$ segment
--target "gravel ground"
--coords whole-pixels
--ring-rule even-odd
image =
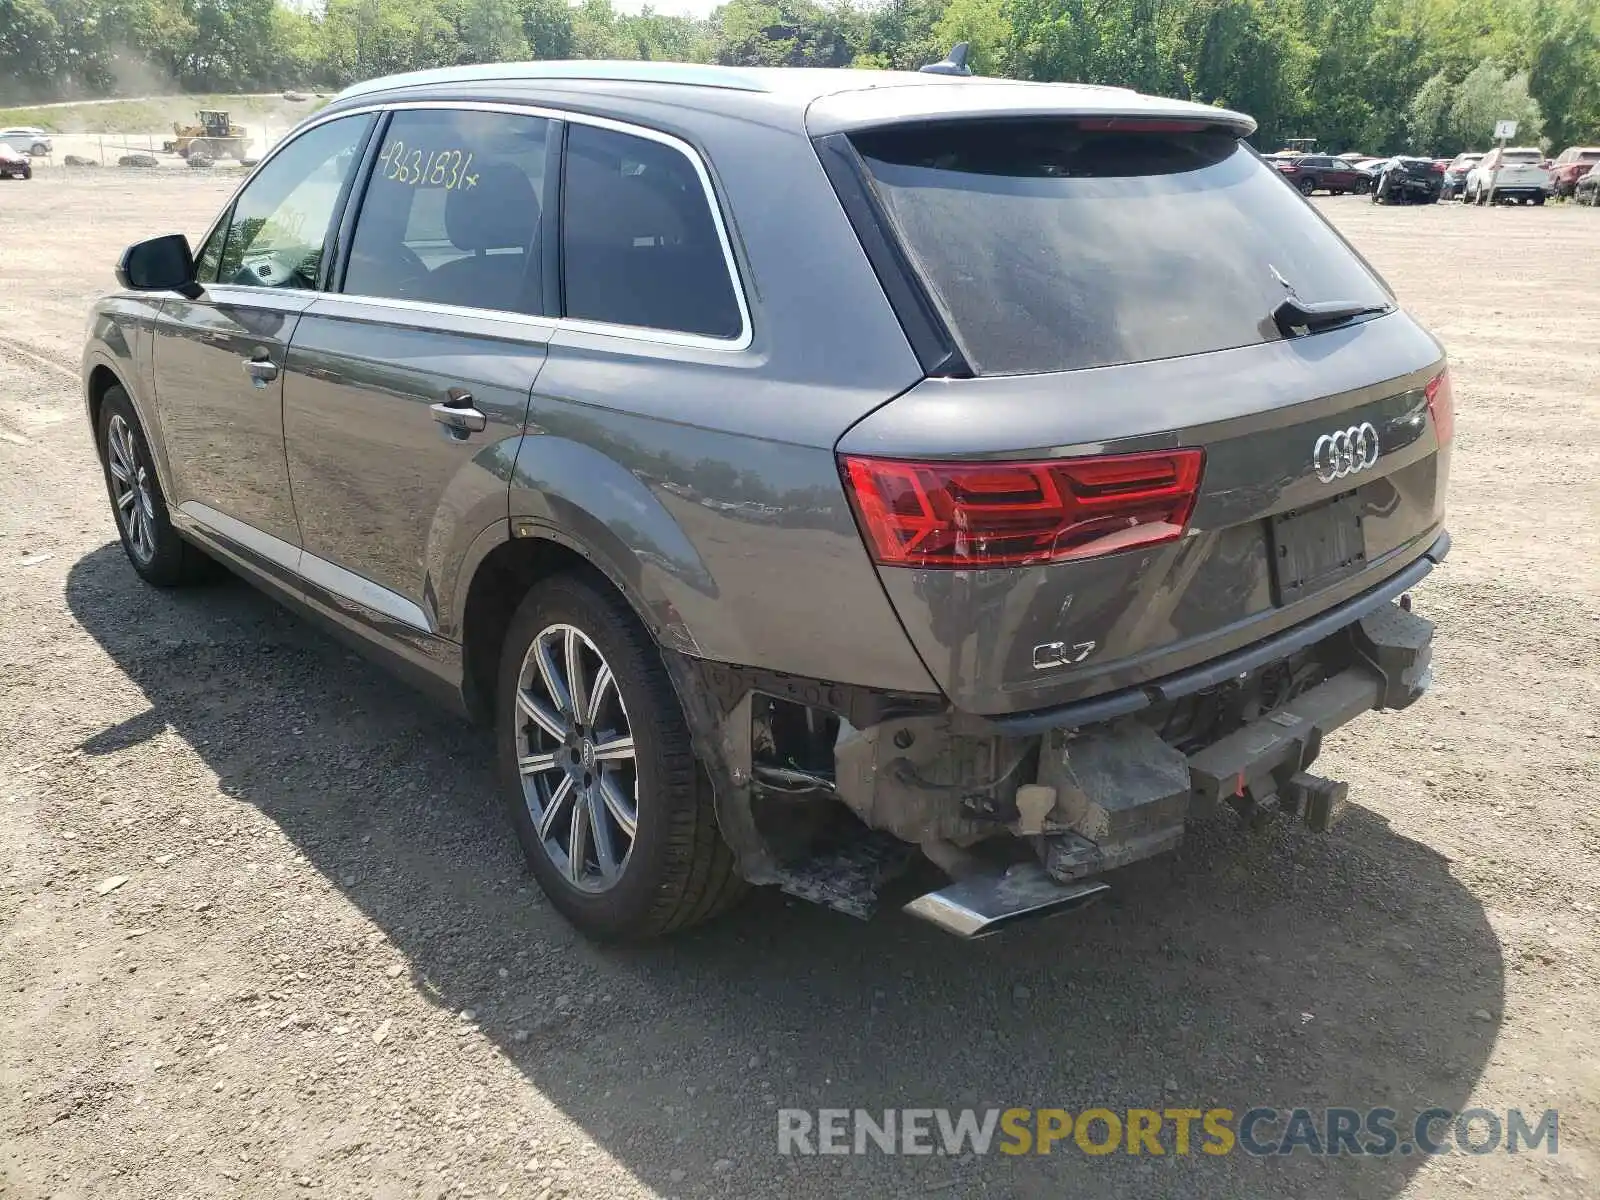
[[[1320,769],[1351,781],[1355,806],[1333,837],[1202,826],[1176,855],[1118,873],[1112,900],[1084,913],[969,946],[889,912],[866,926],[763,892],[726,920],[658,946],[602,952],[578,940],[531,886],[493,799],[488,736],[453,720],[237,581],[179,595],[145,588],[121,557],[75,382],[85,309],[125,242],[175,227],[198,233],[232,184],[171,173],[153,180],[44,170],[32,184],[0,186],[0,1194],[7,1197],[436,1196],[1594,1196],[1600,1188],[1600,1023],[1596,1023],[1600,758],[1600,481],[1591,465],[1600,434],[1600,215],[1584,209],[1376,208],[1354,198],[1318,202],[1451,348],[1459,396],[1450,561],[1419,593],[1419,609],[1440,622],[1434,691],[1406,714],[1366,718],[1331,742]],[[779,1157],[777,1107],[1122,1106],[1560,1108],[1560,1154],[1372,1158],[1088,1157],[1068,1146],[1047,1157]]]

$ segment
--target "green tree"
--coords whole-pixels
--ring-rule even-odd
[[[1007,51],[1013,36],[1011,25],[1003,9],[1003,0],[951,0],[934,27],[934,42],[946,50],[961,42],[970,44],[968,64],[977,75],[1000,75],[1005,69]]]
[[[1501,120],[1518,121],[1517,141],[1524,144],[1539,145],[1542,129],[1542,117],[1538,103],[1529,94],[1527,73],[1510,74],[1491,61],[1485,60],[1472,69],[1457,87],[1452,101],[1447,127],[1458,143],[1464,146],[1482,146],[1489,143],[1496,123]]]

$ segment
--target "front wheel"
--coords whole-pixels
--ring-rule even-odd
[[[621,597],[598,579],[563,574],[540,583],[527,594],[513,618],[501,654],[498,693],[498,737],[503,799],[531,870],[554,906],[584,934],[601,941],[648,938],[695,924],[721,911],[741,895],[745,885],[717,828],[711,789],[693,753],[685,719],[656,646]]]
[[[31,146],[30,151],[30,156],[46,156],[49,152],[49,148],[42,143],[36,143]]]
[[[1313,194],[1316,189],[1316,184],[1314,180],[1309,178],[1303,178],[1298,183],[1297,187],[1301,194],[1309,198]]]
[[[171,523],[167,505],[156,476],[150,448],[128,396],[120,386],[107,389],[100,407],[98,441],[105,479],[123,548],[136,572],[149,583],[163,588],[205,581],[215,572],[215,564],[201,551],[181,538]]]

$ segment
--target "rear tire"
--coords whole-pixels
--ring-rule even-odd
[[[124,388],[111,386],[101,400],[97,438],[108,495],[123,548],[136,572],[147,582],[158,587],[185,586],[208,581],[218,573],[215,562],[176,533],[154,467],[148,442]]]
[[[1313,179],[1305,178],[1298,182],[1297,187],[1302,195],[1309,198],[1316,190],[1316,183]]]
[[[598,579],[573,574],[554,576],[531,589],[513,616],[501,653],[497,693],[497,732],[502,798],[531,870],[553,905],[580,931],[598,941],[641,940],[688,927],[724,911],[747,890],[716,824],[712,790],[692,750],[687,724],[656,645],[620,596]],[[571,701],[573,676],[587,702],[578,706]]]

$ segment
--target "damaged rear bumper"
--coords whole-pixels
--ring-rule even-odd
[[[1227,802],[1252,823],[1280,812],[1299,816],[1315,829],[1330,829],[1345,805],[1345,785],[1308,774],[1326,734],[1368,710],[1406,708],[1427,688],[1433,624],[1411,612],[1406,592],[1449,548],[1443,537],[1430,551],[1384,584],[1293,630],[1175,677],[1042,713],[987,718],[952,710],[940,696],[894,694],[666,655],[697,745],[716,792],[719,824],[746,877],[863,917],[871,914],[879,886],[921,850],[957,881],[913,903],[909,910],[964,936],[978,936],[1025,916],[1079,905],[1103,889],[1096,875],[1176,847],[1187,820]]]

